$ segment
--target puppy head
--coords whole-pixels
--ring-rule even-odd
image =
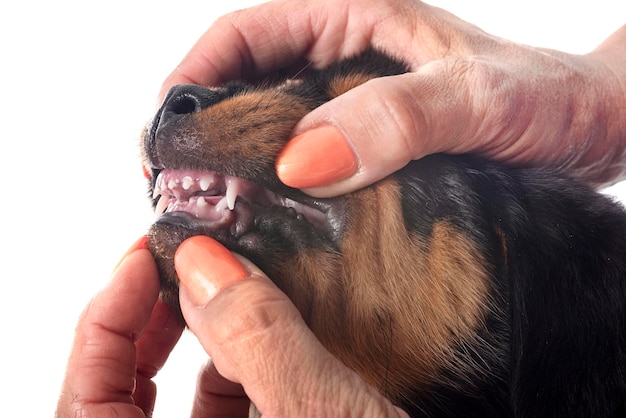
[[[330,351],[388,396],[397,402],[412,398],[415,387],[427,387],[445,374],[466,373],[465,360],[456,358],[452,346],[473,333],[474,328],[482,319],[486,281],[480,250],[450,223],[426,221],[427,236],[411,230],[405,217],[401,187],[394,176],[368,188],[333,199],[315,199],[282,184],[275,175],[275,160],[301,118],[317,106],[370,79],[406,72],[405,66],[371,49],[359,56],[307,74],[297,81],[256,86],[238,82],[215,88],[188,85],[174,87],[144,134],[142,146],[145,167],[150,176],[150,190],[158,218],[149,231],[149,245],[159,267],[163,299],[179,312],[177,278],[173,262],[174,253],[183,240],[194,235],[208,235],[254,262],[288,295],[318,338]]]
[[[404,66],[374,51],[369,51],[358,59],[371,65],[365,66],[348,60],[323,71],[311,71],[302,79],[258,86],[239,82],[213,88],[191,85],[176,86],[170,90],[162,106],[144,132],[142,146],[144,165],[150,176],[150,191],[158,218],[149,233],[151,246],[161,274],[163,298],[178,311],[178,281],[173,265],[173,254],[183,240],[194,235],[207,235],[215,238],[227,247],[250,258],[268,273],[280,285],[289,286],[280,279],[289,275],[304,253],[337,252],[344,225],[345,199],[314,199],[284,185],[277,179],[274,166],[276,157],[290,137],[293,127],[303,116],[319,105],[373,77],[405,72]]]

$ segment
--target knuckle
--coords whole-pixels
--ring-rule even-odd
[[[421,152],[420,143],[415,139],[420,137],[420,132],[424,130],[425,122],[423,109],[413,93],[412,89],[408,88],[402,74],[401,76],[372,80],[371,85],[377,98],[370,110],[372,119],[381,122],[378,126],[383,130],[376,133],[378,138],[389,138],[385,143],[388,151],[386,155],[396,156],[407,160],[401,162],[406,163],[409,159],[419,157]]]
[[[258,283],[252,279],[248,279],[227,288],[222,291],[227,300],[247,301],[245,305],[228,303],[227,306],[222,307],[223,311],[216,329],[215,341],[230,350],[248,350],[252,348],[263,348],[265,343],[278,335],[284,335],[286,329],[293,320],[295,309],[281,293],[275,292],[269,292],[259,288]]]

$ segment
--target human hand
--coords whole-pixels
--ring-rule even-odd
[[[145,237],[134,245],[116,268],[109,284],[89,304],[80,318],[55,416],[59,418],[84,416],[105,417],[143,417],[152,416],[156,393],[156,386],[151,380],[162,366],[182,333],[183,326],[162,301],[158,301],[159,287],[158,273],[152,256],[146,248]]]
[[[204,236],[197,236],[184,241],[175,255],[176,270],[181,281],[180,298],[181,309],[189,327],[199,340],[213,361],[203,371],[199,380],[204,389],[197,392],[192,416],[247,416],[249,402],[240,386],[235,386],[232,382],[240,384],[249,398],[265,417],[286,416],[407,416],[404,412],[396,408],[377,391],[327,351],[312,333],[293,304],[258,268],[242,257],[234,255],[214,240]]]
[[[279,68],[302,65],[303,59],[322,67],[342,57],[355,54],[371,45],[391,53],[409,64],[412,71],[403,75],[373,80],[321,106],[302,119],[293,132],[295,136],[277,160],[277,173],[284,183],[320,197],[345,193],[367,185],[397,170],[412,160],[436,152],[461,153],[472,152],[507,163],[530,166],[551,166],[577,176],[595,185],[602,185],[623,177],[626,171],[626,25],[593,53],[582,56],[523,46],[490,35],[442,10],[417,1],[397,0],[280,0],[222,17],[205,33],[163,85],[161,98],[172,85],[184,83],[215,85],[236,78],[256,78]],[[328,167],[328,150],[344,143],[345,153]],[[322,163],[328,171],[315,170]]]

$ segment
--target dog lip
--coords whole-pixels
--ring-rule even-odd
[[[295,213],[296,217],[305,220],[319,230],[323,231],[332,241],[339,237],[340,223],[337,219],[336,204],[307,197],[303,197],[297,200],[281,195],[253,182],[234,176],[224,175],[211,171],[175,169],[162,169],[153,181],[152,194],[155,206],[155,214],[159,217],[179,212],[189,213],[206,228],[213,230],[230,230],[231,235],[238,237],[253,227],[255,206],[277,206],[287,208]]]

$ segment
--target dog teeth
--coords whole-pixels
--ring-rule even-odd
[[[160,216],[162,214],[166,211],[170,201],[170,199],[164,196],[161,196],[155,208],[155,214],[156,216]]]
[[[184,190],[189,190],[191,187],[195,182],[195,181],[192,177],[188,176],[184,176],[182,180],[182,186]]]
[[[207,176],[202,176],[199,180],[199,185],[201,190],[203,191],[207,191],[212,184],[213,183],[213,179],[211,177]]]
[[[244,179],[208,171],[192,170],[162,169],[153,183],[152,197],[155,202],[155,213],[157,217],[167,212],[186,212],[198,218],[211,222],[232,222],[240,215],[245,215],[245,209],[238,214],[234,212],[238,199],[242,199],[239,203],[259,206],[275,205],[287,208],[286,214],[297,219],[305,220],[317,228],[324,228],[326,224],[326,216],[324,212],[312,207],[279,195],[259,185]]]
[[[153,189],[152,199],[156,199],[162,193],[163,179],[163,173],[159,173],[154,185],[154,191]]]
[[[228,202],[226,197],[223,197],[215,206],[215,211],[219,213],[227,209],[228,205]]]
[[[188,211],[193,212],[199,210],[203,213],[209,210],[219,213],[223,213],[227,211],[234,211],[238,199],[242,197],[247,201],[268,202],[264,194],[260,194],[257,187],[242,179],[235,177],[197,170],[181,170],[165,169],[160,172],[153,185],[152,197],[157,202],[155,212],[159,215],[168,211]]]
[[[226,200],[227,206],[230,211],[234,210],[237,197],[239,193],[239,188],[240,182],[232,179],[231,177],[226,180],[226,188],[227,186],[226,195]]]

